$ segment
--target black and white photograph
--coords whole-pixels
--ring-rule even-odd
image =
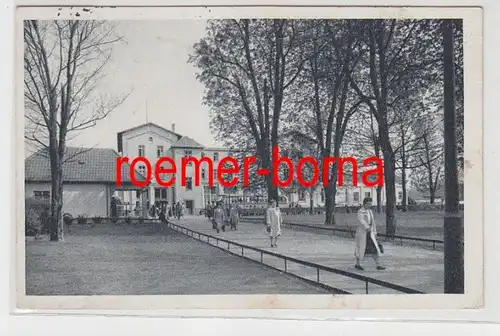
[[[471,9],[442,10],[405,8],[405,15],[389,8],[377,16],[377,9],[350,8],[279,11],[231,10],[220,8],[175,12],[175,8],[134,10],[78,7],[25,8],[18,17],[18,33],[17,124],[17,231],[18,299],[24,308],[130,307],[142,297],[166,299],[165,304],[143,302],[141,307],[194,308],[473,308],[482,304],[482,123],[481,13]]]

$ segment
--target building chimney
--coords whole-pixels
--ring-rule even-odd
[[[171,128],[172,132],[175,132],[175,123],[172,123]]]

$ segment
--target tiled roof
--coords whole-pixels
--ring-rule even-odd
[[[89,148],[67,147],[63,165],[63,182],[116,183],[116,158],[120,155],[112,149],[104,148]],[[25,181],[30,182],[51,182],[50,161],[47,150],[41,150],[28,157],[25,161]],[[129,171],[130,166],[124,162],[121,167],[121,179],[123,184],[130,184],[131,182]],[[143,181],[145,178],[136,170],[135,176],[138,181]]]
[[[205,147],[191,138],[186,136],[184,136],[176,142],[172,147],[179,148],[203,148]]]

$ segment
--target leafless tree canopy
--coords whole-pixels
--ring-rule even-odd
[[[51,170],[51,240],[56,241],[62,238],[63,164],[84,151],[76,152],[70,156],[66,155],[66,144],[72,133],[94,126],[96,122],[104,118],[126,99],[126,96],[119,98],[108,97],[104,94],[97,94],[98,81],[105,75],[105,65],[110,58],[113,44],[122,40],[114,34],[114,25],[103,21],[76,21],[26,21],[24,27],[25,53],[24,61],[25,71],[25,114],[26,118],[25,137],[36,149],[43,149],[42,153],[49,157]]]
[[[107,75],[105,67],[111,56],[113,43],[123,41],[115,32],[115,25],[105,21],[76,21],[25,21],[24,30],[25,49],[24,54],[25,82],[25,114],[26,118],[25,137],[35,149],[49,148],[50,119],[53,115],[57,119],[56,125],[59,141],[63,138],[68,141],[76,132],[94,126],[96,122],[104,118],[123,102],[126,96],[112,97],[101,91],[97,92],[99,80]]]

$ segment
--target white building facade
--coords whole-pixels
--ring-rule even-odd
[[[373,206],[377,206],[376,187],[368,187],[359,185],[357,186],[339,186],[336,193],[335,202],[336,206],[361,206],[364,198],[367,197],[371,197]],[[319,187],[312,192],[309,190],[300,190],[299,192],[293,193],[287,196],[288,199],[288,203],[297,204],[302,207],[310,207],[311,195],[312,193],[313,205],[316,207],[321,207],[325,205],[325,198],[323,189]],[[402,204],[403,196],[402,186],[396,184],[396,204]],[[386,205],[385,187],[384,185],[381,192],[381,204]]]
[[[177,202],[183,204],[188,214],[199,214],[208,202],[216,201],[225,196],[224,188],[217,180],[217,167],[221,159],[231,154],[228,150],[221,148],[208,148],[188,137],[175,133],[175,124],[170,130],[152,123],[148,123],[118,133],[117,138],[118,151],[122,157],[128,157],[129,164],[138,157],[145,157],[151,163],[151,180],[145,192],[117,192],[117,196],[124,202],[133,205],[142,205],[147,208],[158,202],[166,202],[171,205]],[[155,167],[166,169],[175,169],[175,174],[160,174],[161,181],[156,180]],[[149,175],[147,165],[139,161],[134,168],[145,176]],[[212,169],[213,185],[209,183],[210,166],[207,162],[203,160],[204,156],[212,160]],[[197,162],[183,162],[183,158],[191,157],[201,161],[196,172]],[[167,162],[164,158],[157,166],[158,161],[164,157],[169,158]],[[167,187],[163,184],[170,182]],[[184,174],[181,172],[184,166]],[[199,177],[198,182],[195,175]]]

